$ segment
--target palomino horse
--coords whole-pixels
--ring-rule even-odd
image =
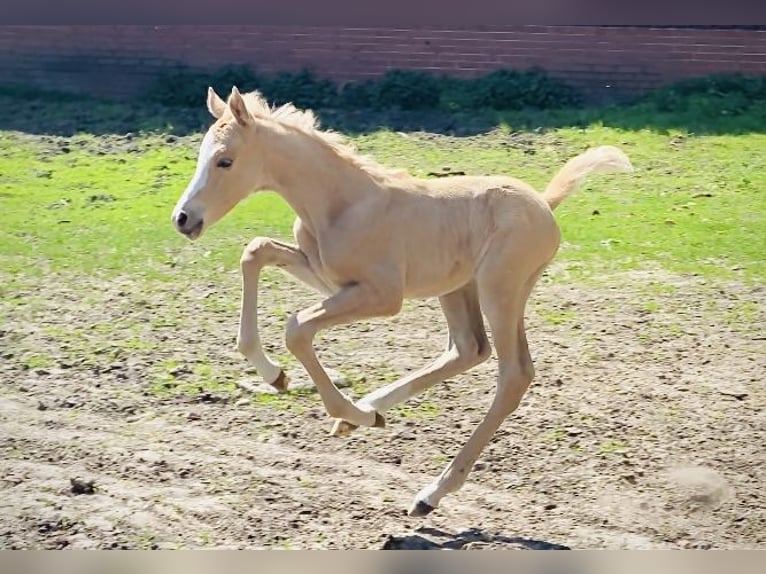
[[[629,159],[611,145],[591,149],[567,161],[541,194],[515,178],[462,176],[425,180],[383,167],[355,153],[339,135],[319,130],[313,112],[299,110],[290,104],[272,109],[257,92],[242,94],[234,87],[225,102],[210,88],[206,104],[215,121],[202,139],[195,173],[172,213],[172,222],[181,233],[194,241],[250,193],[267,189],[278,192],[297,214],[293,230],[297,246],[265,237],[253,238],[241,257],[242,293],[238,348],[266,381],[282,392],[289,386],[283,370],[264,353],[257,328],[258,275],[265,266],[277,266],[323,294],[325,299],[291,316],[286,329],[285,345],[310,374],[328,414],[336,419],[331,433],[339,437],[360,426],[384,427],[383,412],[414,395],[487,360],[491,352],[483,315],[489,323],[499,365],[495,396],[487,413],[458,454],[435,480],[417,493],[408,514],[421,517],[435,508],[446,494],[460,490],[479,455],[504,421],[518,406],[535,373],[523,326],[525,306],[533,286],[557,251],[561,237],[552,210],[576,188],[581,179],[592,172],[633,171]],[[316,357],[313,341],[318,332],[329,327],[399,313],[405,298],[438,297],[448,325],[448,346],[434,362],[352,403],[336,386]]]

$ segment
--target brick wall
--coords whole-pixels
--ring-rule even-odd
[[[217,67],[224,64],[245,63],[262,72],[313,67],[317,73],[341,81],[378,75],[392,68],[412,68],[469,76],[504,67],[521,69],[536,65],[584,90],[595,99],[625,96],[680,78],[717,72],[766,73],[766,27],[735,28],[555,26],[502,26],[465,29],[449,28],[370,28],[282,26],[209,26],[0,26],[0,83],[15,83],[71,91],[89,91],[108,96],[127,97],[137,94],[160,68],[180,62],[199,67]]]

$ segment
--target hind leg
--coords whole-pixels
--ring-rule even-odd
[[[534,369],[526,338],[523,318],[526,301],[541,271],[513,280],[506,276],[489,277],[485,274],[479,276],[479,293],[481,305],[489,323],[498,360],[499,369],[495,395],[487,413],[460,451],[437,478],[417,494],[409,510],[410,516],[424,516],[436,508],[443,497],[458,490],[463,486],[475,463],[502,423],[518,406],[534,376]]]
[[[395,405],[411,397],[448,378],[464,372],[489,358],[491,351],[480,309],[475,281],[463,287],[439,298],[447,322],[449,333],[447,348],[442,355],[429,365],[369,394],[362,398],[357,404],[382,414]],[[354,430],[357,426],[338,418],[334,424],[331,434],[335,436],[343,436]]]
[[[373,277],[364,282],[353,283],[342,287],[339,291],[323,301],[302,310],[292,316],[288,322],[285,339],[288,350],[299,360],[313,381],[330,417],[343,419],[360,426],[384,426],[385,419],[373,410],[360,408],[344,396],[330,378],[317,356],[313,341],[319,332],[328,328],[374,317],[393,316],[399,312],[402,304],[401,287],[393,277],[398,278],[397,273],[381,273],[377,277]]]

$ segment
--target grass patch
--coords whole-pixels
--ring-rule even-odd
[[[541,435],[541,439],[548,442],[558,442],[564,440],[567,436],[566,432],[562,429],[553,429]]]
[[[551,310],[544,309],[539,311],[539,313],[543,320],[548,323],[554,325],[560,325],[573,322],[576,320],[576,315],[573,311],[565,310],[559,310],[555,309]]]
[[[228,377],[217,371],[209,364],[201,362],[193,363],[189,366],[174,359],[169,359],[158,365],[149,368],[153,373],[153,377],[147,388],[147,392],[153,395],[161,397],[170,397],[184,395],[188,396],[215,395],[228,395],[234,392],[237,388],[236,384]]]
[[[276,394],[260,393],[253,396],[252,401],[255,405],[267,407],[276,410],[288,410],[294,413],[299,414],[304,412],[309,408],[300,401],[307,400],[306,395],[295,391],[289,391],[286,393]]]
[[[618,440],[606,440],[601,443],[598,448],[598,452],[601,454],[625,453],[628,449],[626,443]]]
[[[390,410],[403,419],[421,420],[426,419],[435,419],[441,412],[441,408],[437,405],[429,401],[421,401],[421,402],[410,404],[400,404]]]
[[[660,310],[660,306],[659,302],[652,300],[648,300],[641,303],[641,308],[645,311],[649,313],[655,313]]]
[[[758,320],[759,310],[758,306],[752,301],[738,301],[733,307],[726,312],[726,319],[728,324],[733,325],[752,323],[756,322]]]
[[[660,130],[644,128],[647,110],[639,105],[619,110],[622,127],[616,127],[615,109],[558,111],[547,117],[536,112],[501,115],[499,128],[480,135],[459,137],[420,133],[405,134],[383,129],[353,135],[357,147],[386,164],[405,168],[422,177],[445,166],[472,174],[512,174],[542,189],[566,159],[592,145],[615,144],[625,150],[635,164],[635,175],[594,175],[557,211],[564,242],[558,257],[566,279],[658,266],[674,272],[701,274],[712,278],[762,281],[766,275],[765,171],[754,167],[762,164],[766,133],[741,133],[741,123],[756,116],[716,117],[716,123],[730,121],[733,134],[699,135],[682,129]],[[35,278],[58,272],[113,277],[124,273],[140,279],[177,283],[180,289],[190,282],[218,281],[222,273],[236,273],[242,246],[255,235],[289,236],[294,214],[280,197],[268,192],[252,197],[232,212],[199,243],[191,244],[174,232],[168,220],[171,209],[193,173],[199,135],[168,139],[166,126],[127,137],[103,135],[94,122],[91,133],[80,133],[68,138],[31,136],[15,131],[0,131],[0,203],[6,220],[0,231],[0,271],[5,282],[3,296],[12,296],[18,277]],[[137,114],[130,106],[93,102],[89,109],[93,123],[101,113],[108,122],[118,113]],[[563,126],[525,132],[527,125],[547,123]],[[35,103],[41,113],[59,104],[42,101]],[[564,315],[548,319],[557,324],[571,319]]]
[[[25,368],[30,370],[37,369],[42,369],[51,367],[55,365],[55,359],[49,355],[37,353],[29,353],[22,357],[21,363]]]

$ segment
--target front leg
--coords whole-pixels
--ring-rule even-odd
[[[315,384],[329,416],[339,418],[359,426],[380,427],[385,426],[385,419],[372,408],[364,409],[357,406],[340,392],[327,374],[317,358],[313,343],[314,338],[319,331],[337,325],[346,324],[362,319],[395,315],[400,311],[402,304],[401,289],[391,285],[384,287],[380,284],[356,283],[345,287],[324,301],[301,311],[293,316],[288,325],[286,335],[286,344],[291,353],[301,362]]]
[[[263,349],[259,334],[257,315],[258,295],[258,284],[260,272],[265,266],[274,265],[289,273],[304,283],[323,293],[331,293],[332,289],[323,282],[311,268],[307,259],[303,252],[295,247],[283,242],[264,237],[260,237],[252,240],[244,250],[241,259],[242,291],[239,330],[237,340],[238,349],[256,369],[266,382],[281,392],[286,391],[288,383],[287,377],[281,367],[267,356]]]

